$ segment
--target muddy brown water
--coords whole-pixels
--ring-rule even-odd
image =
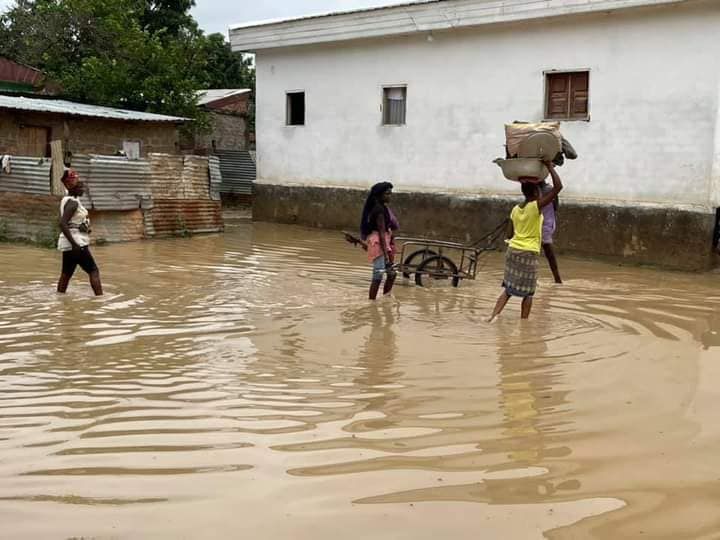
[[[360,252],[345,245],[338,234],[283,226],[240,224],[223,235],[95,247],[108,295],[94,300],[82,275],[76,276],[66,298],[52,293],[60,260],[56,253],[22,246],[0,245],[0,537],[5,538],[358,538],[388,539],[485,538],[718,538],[720,532],[720,425],[717,419],[720,373],[720,276],[667,273],[561,258],[566,285],[554,286],[545,267],[532,319],[520,324],[518,302],[512,302],[496,325],[482,322],[498,294],[502,257],[489,256],[477,280],[457,288],[398,286],[394,299],[370,304],[365,299],[369,268]]]

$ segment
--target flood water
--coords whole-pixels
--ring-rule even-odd
[[[102,271],[106,297],[94,300],[82,272],[75,277],[66,298],[54,295],[60,255],[50,251],[21,246],[0,245],[0,538],[87,538],[220,539],[235,538],[352,539],[719,538],[720,530],[720,424],[717,420],[720,394],[720,275],[678,274],[560,258],[567,284],[555,287],[545,266],[531,321],[519,322],[519,302],[512,301],[497,324],[483,323],[499,292],[502,256],[488,256],[476,280],[458,288],[398,286],[394,298],[371,304],[365,299],[370,270],[362,253],[346,244],[337,233],[262,224],[236,224],[223,235],[95,247],[94,252]]]

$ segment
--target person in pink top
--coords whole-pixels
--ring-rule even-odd
[[[372,279],[369,291],[369,299],[376,300],[384,275],[386,276],[383,294],[388,295],[392,290],[396,277],[396,273],[393,268],[395,251],[394,233],[399,227],[398,221],[388,206],[392,193],[393,185],[388,182],[380,182],[373,186],[368,196],[363,210],[360,227],[361,233],[361,238],[367,245],[368,258],[373,268]]]

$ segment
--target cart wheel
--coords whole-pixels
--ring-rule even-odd
[[[411,265],[414,259],[422,258],[422,260],[417,264],[421,264],[424,259],[438,255],[435,251],[428,249],[421,249],[423,250],[418,250],[408,255],[404,261],[403,266],[407,267]],[[403,277],[409,280],[411,272],[403,272]]]
[[[433,256],[423,261],[418,267],[415,277],[416,286],[424,286],[423,279],[429,284],[432,280],[451,280],[452,287],[458,287],[460,282],[460,277],[457,276],[458,269],[454,262],[445,256]]]

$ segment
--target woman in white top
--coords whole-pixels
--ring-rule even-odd
[[[58,293],[65,293],[70,280],[78,265],[89,275],[90,283],[95,295],[100,297],[103,293],[99,270],[90,252],[89,245],[90,224],[87,211],[78,198],[84,194],[84,185],[80,180],[78,175],[73,169],[67,169],[61,179],[69,194],[63,198],[60,204],[60,226],[61,232],[58,242],[58,249],[63,253],[62,269],[57,288]]]

